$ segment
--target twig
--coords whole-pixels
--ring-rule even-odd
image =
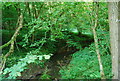
[[[20,50],[17,44],[16,40],[15,39],[15,43],[18,51],[20,52]]]

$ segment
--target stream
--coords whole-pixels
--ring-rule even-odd
[[[41,77],[46,71],[46,74],[50,76],[49,80],[50,79],[55,80],[60,79],[61,75],[59,74],[59,70],[64,68],[61,67],[66,66],[70,63],[72,56],[70,55],[74,53],[78,50],[74,49],[76,50],[71,50],[63,54],[55,54],[52,56],[51,56],[50,60],[45,63],[45,67],[43,68],[35,64],[29,64],[28,67],[30,69],[28,69],[23,72],[21,77],[18,77],[18,79],[41,79]]]
[[[59,70],[64,68],[61,67],[66,66],[70,63],[72,57],[71,54],[72,54],[77,50],[72,51],[74,50],[70,51],[64,54],[57,54],[51,57],[50,61],[47,63],[48,66],[48,70],[49,68],[50,70],[48,73],[48,75],[52,76],[51,79],[60,79],[61,75],[60,77]]]
[[[44,67],[41,67],[40,64],[36,65],[38,64],[30,64],[28,65],[28,69],[27,69],[21,74],[23,75],[17,78],[18,79],[43,79],[43,74],[44,76],[45,74],[44,79],[47,79],[56,80],[61,78],[61,75],[59,73],[60,69],[63,69],[64,65],[66,68],[67,66],[70,62],[72,58],[72,53],[73,55],[76,51],[80,51],[77,49],[75,48],[77,47],[66,47],[68,46],[66,42],[67,41],[61,40],[60,39],[56,46],[59,47],[58,51],[55,52],[51,58],[44,63]],[[83,35],[79,37],[82,37],[81,41],[79,38],[80,41],[74,40],[74,42],[78,42],[82,47],[83,49],[85,49],[83,48],[88,46],[94,41],[92,37],[91,39],[91,37],[86,35]],[[64,46],[61,46],[62,43]],[[64,43],[66,44],[63,44]]]

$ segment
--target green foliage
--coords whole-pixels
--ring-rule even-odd
[[[97,56],[94,50],[91,50],[92,46],[91,44],[90,48],[85,48],[84,50],[76,52],[77,53],[73,54],[73,58],[68,67],[64,68],[65,69],[60,70],[61,76],[62,74],[62,79],[98,79],[102,78],[100,76],[99,70],[99,66]],[[108,53],[107,55],[102,56],[102,60],[105,73],[107,79],[108,77],[108,79],[111,78],[112,74],[111,76],[111,66],[110,68],[111,64],[111,57]]]
[[[16,28],[16,24],[18,15],[18,11],[17,13],[15,6],[18,4],[16,3],[6,2],[2,2],[2,12],[3,10],[2,15],[2,24],[3,22],[2,26],[3,24],[2,28],[7,29],[12,29]],[[10,14],[14,14],[15,15],[10,15]]]
[[[98,62],[97,59],[97,57],[94,53],[90,52],[89,48],[85,48],[84,50],[78,52],[73,55],[73,58],[69,66],[65,69],[60,71],[61,74],[63,79],[88,79],[89,77],[89,79],[94,77],[99,78],[100,78],[100,74],[99,74],[98,70],[99,72],[99,66],[97,62]],[[97,74],[94,72],[98,72]],[[75,66],[77,67],[74,67]],[[92,75],[94,76],[91,76]]]
[[[21,72],[22,72],[26,69],[30,69],[25,67],[27,66],[27,65],[31,63],[35,62],[36,58],[37,59],[40,61],[44,59],[50,59],[50,56],[52,55],[35,55],[27,54],[25,58],[21,59],[20,60],[18,63],[9,68],[7,68],[3,71],[3,75],[9,74],[9,77],[5,78],[8,79],[16,79],[16,77],[21,76]]]
[[[94,20],[94,16],[90,14],[94,12],[93,7],[93,3],[88,3],[66,2],[43,2],[45,3],[39,2],[34,2],[16,3],[6,2],[2,4],[3,17],[2,15],[3,21],[3,28],[1,32],[0,30],[0,34],[2,31],[3,37],[3,41],[5,44],[8,40],[9,41],[15,30],[17,25],[16,23],[18,17],[20,13],[23,13],[24,19],[23,28],[19,33],[19,34],[15,43],[16,44],[15,49],[15,53],[8,58],[6,64],[7,62],[7,64],[3,72],[4,75],[10,75],[6,78],[10,79],[14,79],[21,75],[21,71],[22,72],[25,70],[27,65],[34,62],[38,64],[39,65],[44,66],[44,62],[42,62],[42,60],[49,59],[51,53],[57,53],[55,52],[66,45],[68,45],[68,47],[75,47],[81,50],[74,54],[72,60],[69,65],[69,66],[64,68],[60,70],[61,77],[64,79],[96,79],[100,78],[99,68],[97,56],[95,52],[95,49],[94,44],[91,44],[90,47],[87,47],[91,42],[93,38],[92,29],[91,31],[91,26],[93,26],[92,20]],[[97,29],[96,29],[98,37],[100,53],[102,57],[102,61],[104,68],[105,74],[107,78],[111,78],[111,60],[109,40],[109,35],[108,30],[109,32],[108,22],[107,7],[107,3],[99,3],[99,12],[98,21],[99,23]],[[46,70],[41,77],[43,79],[47,79],[51,78],[51,76],[47,74]],[[5,49],[5,53],[3,50],[3,54],[5,54],[8,49]],[[65,42],[60,42],[60,40],[64,41]],[[86,47],[87,48],[82,49],[84,48],[82,47]],[[19,53],[19,52],[23,52],[24,53]],[[10,15],[13,14],[15,15]]]
[[[2,40],[3,38],[2,43],[3,44],[4,44],[8,42],[11,38],[14,32],[15,31],[10,30],[12,31],[8,30],[5,30],[3,28],[0,32],[1,36],[2,34]]]
[[[51,76],[47,74],[43,74],[41,77],[41,79],[50,79]]]
[[[96,55],[94,44],[91,44],[90,47],[87,47],[82,50],[77,52],[72,55],[72,59],[70,63],[67,67],[64,67],[64,69],[61,69],[60,72],[62,79],[99,79],[101,78],[100,73],[100,71],[98,62],[97,53]],[[101,56],[103,66],[106,78],[109,79],[113,78],[112,77],[111,68],[112,70],[111,64],[112,64],[110,52],[109,52],[110,50],[109,33],[108,31],[101,30],[103,29],[98,29],[97,31],[99,43],[99,48]]]
[[[91,27],[87,25],[85,26],[81,26],[84,21],[85,21],[86,17],[87,16],[88,16],[88,14],[84,14],[86,15],[84,16],[78,11],[85,12],[87,11],[84,8],[83,10],[84,6],[84,2],[83,4],[81,3],[62,3],[64,4],[60,3],[48,3],[48,5],[44,4],[45,5],[41,4],[39,4],[43,6],[42,7],[44,14],[42,14],[37,18],[39,19],[34,19],[30,22],[25,25],[26,28],[27,26],[28,34],[27,32],[25,36],[24,34],[24,38],[23,42],[24,42],[23,46],[29,45],[32,41],[31,42],[31,38],[34,34],[35,38],[34,40],[36,41],[34,45],[35,47],[35,45],[39,45],[40,43],[40,42],[36,40],[41,39],[42,42],[42,39],[46,39],[45,34],[46,32],[47,36],[47,40],[44,40],[47,42],[52,41],[56,41],[56,39],[66,39],[64,33],[63,35],[63,31],[67,31],[78,34],[78,33],[82,31],[83,27],[87,28],[84,30],[89,30],[90,28]],[[67,10],[69,10],[69,12],[64,12]],[[82,16],[85,18],[83,18],[79,17]],[[77,22],[75,21],[80,20]],[[33,3],[32,3],[33,5],[35,4]],[[87,22],[90,23],[90,21]],[[77,23],[80,22],[82,23]],[[85,22],[84,24],[86,24]],[[72,23],[69,23],[70,22]]]

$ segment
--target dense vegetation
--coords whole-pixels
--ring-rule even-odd
[[[30,2],[18,3],[4,2],[6,3],[2,3],[2,28],[0,31],[2,34],[2,40],[3,48],[1,45],[0,50],[2,47],[2,58],[3,62],[1,74],[1,79],[101,79],[102,77],[100,73],[100,70],[99,59],[97,55],[96,50],[99,50],[104,71],[104,77],[108,79],[112,78],[111,67],[111,58],[109,40],[108,12],[107,3],[87,3],[81,2],[83,3],[75,2]],[[96,49],[96,44],[95,40],[97,40],[98,49],[97,47]],[[17,30],[19,33],[14,34]],[[22,28],[18,31],[19,30],[17,29],[21,27]],[[94,31],[94,25],[95,27],[95,33]],[[96,35],[93,34],[95,34],[96,31]]]

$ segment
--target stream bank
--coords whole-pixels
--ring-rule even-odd
[[[60,79],[61,75],[60,77],[59,70],[62,69],[63,66],[67,66],[69,63],[72,57],[71,54],[75,53],[77,50],[78,49],[74,50],[76,49],[72,50],[68,52],[67,52],[64,54],[54,54],[49,60],[45,62],[44,67],[39,66],[41,65],[34,64],[36,63],[29,64],[27,68],[30,68],[28,69],[27,69],[23,72],[21,77],[18,77],[18,79],[42,79],[43,75],[46,75],[46,79],[49,75],[49,78],[48,79],[56,80],[54,79]]]

